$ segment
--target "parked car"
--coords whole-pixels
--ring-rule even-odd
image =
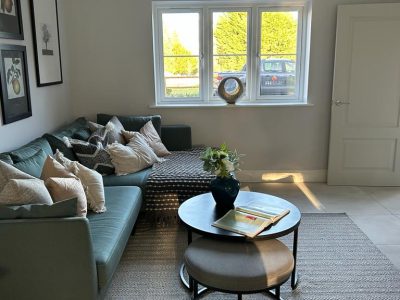
[[[260,91],[261,95],[292,95],[295,91],[296,64],[293,60],[285,59],[261,59],[261,72]],[[245,64],[240,72],[219,72],[216,78],[216,87],[222,79],[233,76],[239,78],[245,87],[246,83],[246,66]]]

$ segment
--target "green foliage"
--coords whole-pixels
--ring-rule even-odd
[[[261,43],[261,53],[265,59],[271,57],[292,58],[283,54],[296,54],[296,48],[297,22],[290,12],[266,12],[262,14]],[[218,20],[214,33],[216,41],[216,54],[220,55],[229,54],[242,54],[247,52],[247,14],[243,12],[229,12],[223,14]],[[226,56],[216,58],[217,64],[215,67],[216,71],[226,70],[233,71],[241,70],[244,65],[243,61],[243,57],[239,56],[233,57]],[[282,54],[281,57],[274,54]]]
[[[210,172],[221,178],[226,178],[230,177],[232,172],[239,170],[239,162],[241,155],[238,154],[236,150],[232,151],[229,150],[226,144],[222,144],[219,149],[209,147],[202,153],[201,158],[203,162],[203,169],[208,172]]]
[[[195,57],[166,57],[164,60],[164,65],[165,71],[171,73],[175,75],[193,75],[198,73],[198,59]],[[180,56],[189,55],[193,54],[187,49],[184,46],[181,42],[176,32],[170,35],[165,27],[164,30],[164,55]]]
[[[225,54],[246,54],[247,50],[247,14],[242,12],[228,12],[230,13],[225,13],[219,18],[214,31],[214,35],[216,42],[216,54],[224,55]],[[221,56],[216,58],[217,64],[217,71],[229,70],[232,71],[240,71],[246,62],[246,56]]]

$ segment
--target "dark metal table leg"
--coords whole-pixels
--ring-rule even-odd
[[[298,284],[297,272],[296,268],[297,260],[297,256],[298,238],[298,228],[296,228],[294,232],[293,243],[293,250],[294,266],[291,277],[291,286],[292,290],[296,289]]]
[[[188,245],[190,245],[192,241],[192,231],[188,229],[187,232],[187,239]]]

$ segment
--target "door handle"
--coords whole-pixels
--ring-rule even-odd
[[[350,104],[350,102],[346,102],[339,100],[334,101],[332,102],[337,106],[345,105],[346,104]]]

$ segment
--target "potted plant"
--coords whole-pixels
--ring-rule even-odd
[[[213,148],[209,147],[202,153],[201,158],[203,162],[203,169],[216,175],[215,179],[211,180],[210,185],[210,189],[218,208],[225,211],[231,209],[240,189],[240,183],[234,176],[233,172],[239,170],[239,160],[242,155],[238,154],[236,150],[233,151],[229,150],[226,144],[222,144],[219,148]]]

